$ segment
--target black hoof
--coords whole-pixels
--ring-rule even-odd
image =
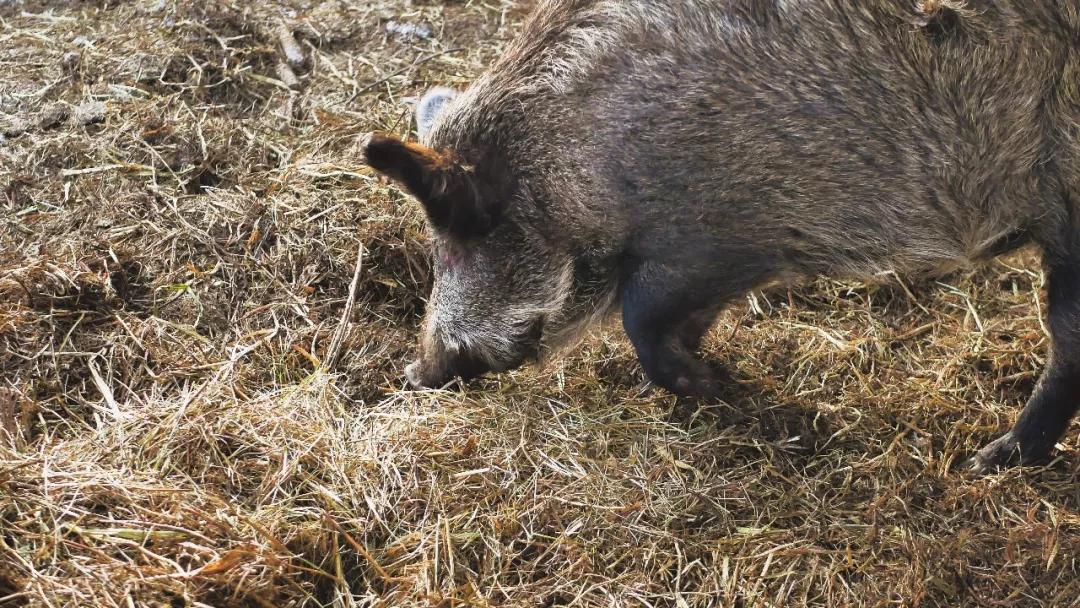
[[[699,397],[677,397],[676,402],[669,416],[669,422],[681,425],[690,425],[697,420],[713,420],[718,416],[721,403],[716,400],[704,400]]]
[[[1020,456],[1018,443],[1011,433],[1007,433],[983,447],[969,462],[970,469],[977,474],[991,474],[1020,462]]]
[[[1020,441],[1010,431],[983,447],[969,462],[971,470],[978,474],[987,474],[997,472],[1013,466],[1036,464],[1045,460],[1049,452],[1049,446],[1028,445],[1022,446]]]

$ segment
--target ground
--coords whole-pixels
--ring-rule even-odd
[[[1049,465],[979,477],[965,472],[964,461],[1013,421],[1044,364],[1043,278],[1033,251],[930,281],[830,282],[758,293],[724,313],[705,344],[708,358],[729,363],[742,386],[739,396],[688,422],[669,419],[672,397],[649,388],[616,320],[550,363],[438,392],[407,392],[401,373],[414,347],[430,277],[423,217],[416,205],[359,163],[359,141],[371,130],[411,133],[410,100],[434,84],[464,86],[500,51],[530,8],[526,2],[143,0],[133,2],[0,0],[0,606],[1067,606],[1080,598],[1080,439],[1074,424]]]

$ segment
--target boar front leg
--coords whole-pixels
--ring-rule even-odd
[[[1051,336],[1051,350],[1049,363],[1032,396],[1011,430],[979,451],[972,462],[972,468],[979,473],[990,472],[1011,464],[1030,464],[1046,459],[1054,444],[1064,433],[1070,421],[1080,406],[1080,235],[1069,240],[1068,252],[1063,255],[1047,253],[1048,281],[1048,326]]]
[[[660,266],[643,265],[624,284],[622,291],[622,308],[624,328],[648,377],[656,384],[681,397],[715,398],[719,396],[722,382],[725,376],[697,356],[696,351],[720,308],[726,301],[746,290],[737,282],[720,282],[692,276]]]

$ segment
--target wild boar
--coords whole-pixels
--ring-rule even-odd
[[[868,277],[887,272],[915,275],[940,272],[1034,243],[1042,251],[1048,282],[1051,355],[1041,381],[1012,430],[978,452],[971,465],[980,472],[1045,458],[1080,404],[1080,73],[1080,3],[1059,0],[542,0],[505,53],[460,95],[437,89],[419,105],[420,144],[374,134],[365,149],[367,163],[404,186],[424,207],[433,235],[435,281],[417,361],[405,370],[414,387],[436,387],[453,378],[511,369],[565,341],[594,320],[621,309],[623,325],[650,380],[678,395],[709,398],[718,392],[718,375],[694,353],[720,308],[755,288],[813,276]]]

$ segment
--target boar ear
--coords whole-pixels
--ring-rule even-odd
[[[405,142],[390,136],[374,134],[364,149],[368,165],[402,185],[423,204],[429,220],[435,228],[459,237],[479,236],[487,232],[495,222],[498,200],[487,193],[471,168],[459,162],[452,153],[440,151],[419,144]]]
[[[422,140],[428,134],[436,119],[445,108],[458,94],[456,90],[444,87],[436,87],[427,92],[418,103],[416,109],[417,133]]]

